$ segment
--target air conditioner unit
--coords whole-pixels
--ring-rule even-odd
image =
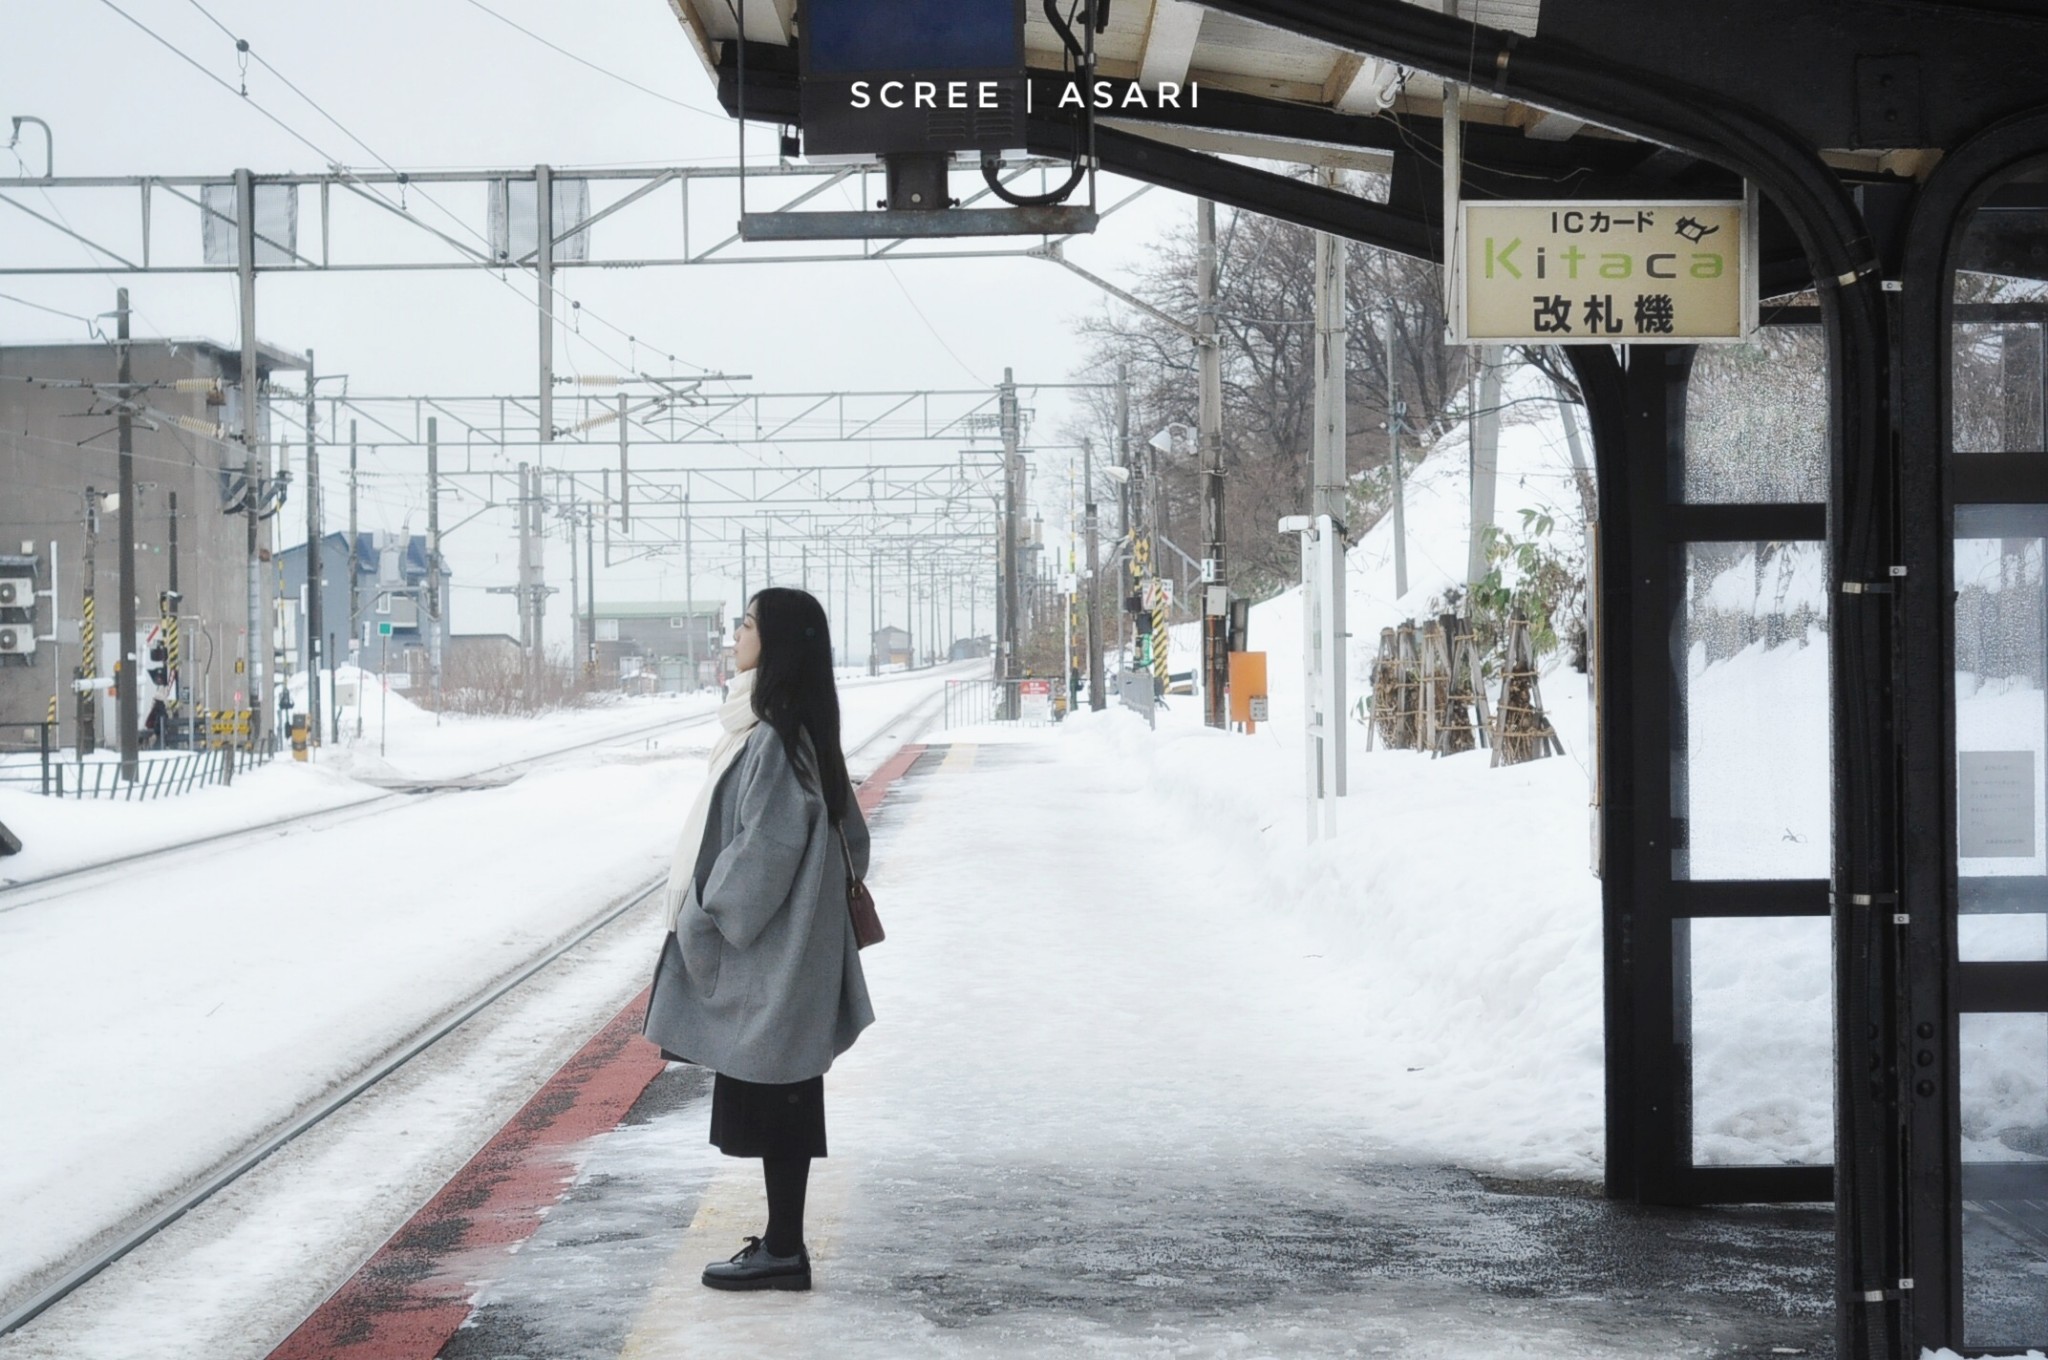
[[[33,611],[36,607],[36,588],[33,574],[0,573],[0,611]]]
[[[33,656],[36,650],[36,638],[33,625],[24,623],[0,623],[0,656]]]

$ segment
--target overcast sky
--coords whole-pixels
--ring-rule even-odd
[[[360,171],[386,161],[400,169],[733,164],[736,127],[718,111],[710,81],[665,0],[348,0],[341,5],[269,0],[113,0],[120,8],[249,98],[225,90],[100,0],[7,0],[7,42],[0,45],[0,115],[35,114],[52,124],[59,176],[316,171],[324,157],[262,114],[259,105],[335,160]],[[750,390],[953,388],[995,383],[1007,365],[1021,382],[1075,379],[1075,321],[1105,305],[1091,285],[1048,263],[1022,259],[563,271],[562,288],[588,310],[556,344],[562,370],[618,371],[633,334],[638,356],[675,354],[680,364],[751,375]],[[536,329],[530,284],[516,293],[486,273],[266,276],[259,290],[259,335],[289,351],[316,350],[320,371],[347,374],[352,393],[530,393],[536,385]],[[130,287],[140,334],[237,338],[233,277],[91,276],[0,279],[2,293],[87,316],[111,308],[115,286]],[[449,539],[458,632],[511,630],[511,604],[478,588],[514,579],[510,514],[487,516]],[[1157,190],[1069,251],[1090,269],[1124,280],[1150,240],[1192,212],[1191,201]],[[424,527],[424,477],[388,463],[365,495],[368,527]],[[0,257],[86,264],[91,253],[19,213],[0,208]],[[130,195],[57,196],[79,229],[130,243],[138,234]],[[681,563],[645,562],[600,575],[599,599],[680,597]],[[80,324],[0,298],[0,343],[82,337]],[[573,53],[701,112],[632,89],[523,35],[493,15],[511,19]],[[156,242],[157,255],[196,253],[196,223],[158,210],[159,232],[175,220],[193,240]],[[1049,455],[1040,489],[1064,502],[1065,454]],[[32,174],[42,170],[41,135],[27,128],[16,151]],[[1038,429],[1049,439],[1065,414],[1053,398],[1038,406]],[[567,587],[567,547],[551,546],[550,583]],[[660,246],[661,217],[617,226]],[[49,215],[52,206],[38,191],[13,189],[7,195]],[[226,28],[260,56],[243,72]],[[565,638],[566,596],[556,596],[550,631]],[[765,129],[750,140],[750,160],[773,155]],[[301,204],[301,240],[316,232],[310,198]],[[1133,186],[1105,178],[1103,200],[1119,199]],[[328,505],[342,504],[330,462]],[[460,216],[476,209],[441,193]],[[0,155],[0,174],[23,173]]]

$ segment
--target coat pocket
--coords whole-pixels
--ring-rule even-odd
[[[709,998],[716,990],[721,970],[725,943],[715,924],[696,904],[693,892],[678,921],[676,936],[685,971],[701,998]]]

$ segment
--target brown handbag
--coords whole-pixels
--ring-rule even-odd
[[[842,830],[836,828],[848,877],[847,899],[850,918],[857,948],[864,949],[885,939],[886,935],[872,897],[863,880],[856,874],[847,841]]]

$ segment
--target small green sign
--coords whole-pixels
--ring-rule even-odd
[[[389,621],[379,621],[378,626],[379,635],[382,637],[388,637],[392,635],[393,629],[393,624]]]

